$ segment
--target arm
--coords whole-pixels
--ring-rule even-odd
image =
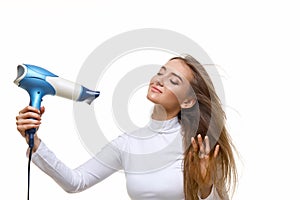
[[[40,169],[48,175],[63,188],[66,192],[73,193],[82,191],[103,180],[115,172],[120,169],[120,163],[117,157],[115,159],[112,159],[114,163],[108,163],[104,160],[99,160],[100,156],[96,156],[92,158],[77,168],[75,169],[71,169],[58,159],[53,152],[49,150],[45,144],[41,142],[39,147],[36,152],[32,155],[32,159],[33,163],[37,165]],[[112,155],[109,147],[105,147],[103,151]],[[103,153],[105,152],[100,152],[99,155]]]
[[[34,140],[34,146],[33,150],[32,161],[43,171],[55,180],[65,191],[70,192],[78,192],[83,190],[101,181],[113,173],[121,168],[121,159],[117,146],[118,139],[111,143],[106,145],[96,156],[77,168],[75,169],[71,169],[58,159],[53,152],[49,150],[45,144],[40,140],[37,133],[35,133]],[[27,106],[19,112],[19,114],[16,118],[17,129],[20,133],[26,140],[28,144],[28,137],[25,133],[26,129],[34,128],[38,129],[41,123],[41,116],[45,110],[42,106],[40,111],[35,108],[30,106]]]

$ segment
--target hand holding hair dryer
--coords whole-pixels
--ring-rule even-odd
[[[46,95],[55,95],[76,101],[82,101],[90,104],[99,96],[100,92],[98,91],[92,91],[81,85],[67,80],[59,77],[43,68],[33,65],[26,64],[22,64],[17,66],[17,77],[14,81],[15,84],[24,89],[28,92],[30,97],[30,101],[29,105],[34,107],[40,109],[42,98]],[[33,140],[36,129],[30,129],[26,131],[26,134],[29,134],[29,148],[34,146]]]

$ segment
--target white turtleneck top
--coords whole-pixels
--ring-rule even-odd
[[[103,180],[118,170],[124,170],[126,179],[126,184],[128,193],[131,199],[136,200],[180,200],[184,199],[183,184],[183,153],[181,127],[177,117],[166,121],[161,121],[151,120],[147,126],[139,129],[129,134],[122,134],[104,147],[99,153],[76,169],[71,169],[58,159],[53,152],[52,153],[42,141],[38,149],[32,156],[32,161],[43,171],[51,177],[67,192],[79,192],[84,190]],[[219,199],[214,187],[207,200]]]

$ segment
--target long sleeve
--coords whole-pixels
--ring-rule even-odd
[[[75,169],[71,169],[65,165],[62,161],[59,160],[53,152],[49,150],[45,144],[42,141],[39,147],[36,152],[32,155],[32,159],[33,163],[39,167],[43,171],[48,175],[55,181],[66,191],[70,193],[80,192],[88,188],[101,181],[115,172],[121,168],[121,160],[116,149],[111,147],[111,145],[107,145],[101,152],[77,168]]]
[[[124,170],[128,194],[131,199],[140,200],[165,200],[184,199],[182,161],[183,163],[183,153],[181,127],[176,117],[167,121],[161,121],[151,120],[148,126],[137,130],[130,133],[121,135],[101,149],[99,153],[76,169],[70,169],[62,162],[46,146],[42,141],[37,151],[32,156],[32,161],[43,171],[55,180],[62,188],[68,192],[79,192],[84,190],[101,181],[113,173],[121,169]],[[217,193],[214,188],[206,200],[220,200]]]

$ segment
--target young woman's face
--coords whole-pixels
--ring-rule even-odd
[[[154,103],[162,105],[166,110],[172,112],[177,111],[179,112],[181,108],[181,105],[187,96],[190,89],[190,82],[193,78],[193,74],[191,69],[181,60],[177,59],[168,61],[164,66],[162,66],[157,74],[151,79],[148,90],[147,98]]]

